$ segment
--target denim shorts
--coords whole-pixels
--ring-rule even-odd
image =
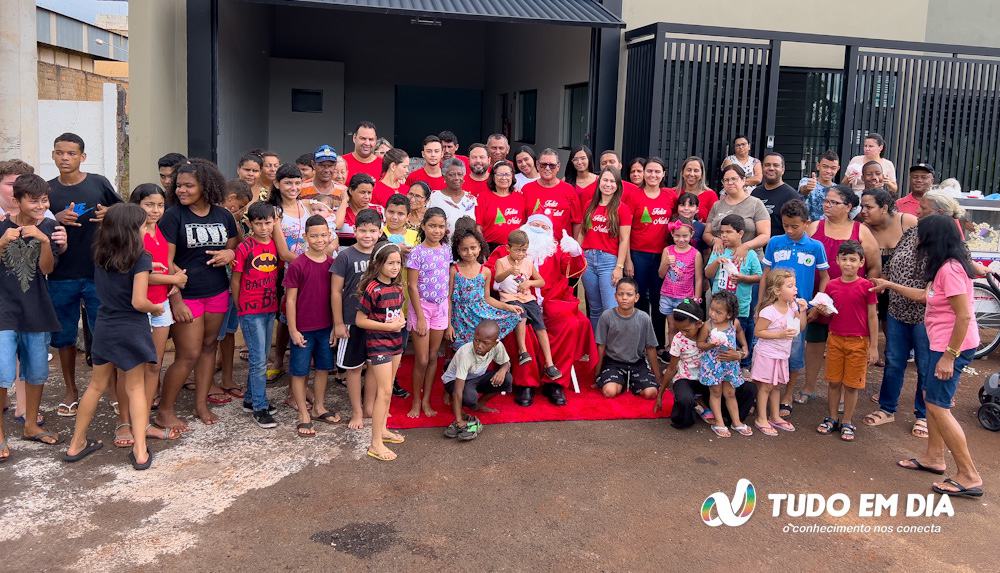
[[[67,280],[49,280],[48,285],[50,297],[61,327],[59,331],[52,334],[50,343],[55,349],[73,346],[77,343],[78,327],[81,315],[80,310],[82,302],[87,312],[87,320],[91,333],[95,329],[100,303],[96,293],[96,287],[93,279],[71,279]]]
[[[239,327],[239,317],[237,308],[230,297],[229,307],[220,327],[220,331],[217,338],[218,341],[222,341],[227,335],[236,333]]]
[[[333,352],[330,345],[331,327],[320,330],[301,332],[307,345],[303,347],[294,344],[290,344],[290,372],[292,376],[301,377],[308,376],[310,369],[310,363],[314,362],[315,370],[322,371],[328,371],[333,369]]]
[[[805,330],[803,330],[797,337],[793,339],[792,343],[790,356],[788,362],[789,370],[793,372],[799,371],[805,369]]]
[[[0,388],[10,389],[17,378],[19,360],[21,376],[28,384],[39,385],[46,383],[49,374],[48,357],[48,349],[51,333],[45,332],[19,332],[11,330],[0,331]]]
[[[971,362],[976,349],[970,349],[961,353],[954,361],[954,369],[951,378],[947,380],[941,380],[935,375],[936,365],[944,353],[931,350],[929,353],[925,376],[924,389],[925,402],[946,409],[950,409],[955,395],[963,368]]]
[[[672,317],[673,311],[684,299],[671,298],[666,296],[661,293],[659,305],[659,312],[666,317]]]
[[[162,304],[164,309],[163,315],[155,316],[149,313],[149,320],[152,328],[163,328],[172,326],[174,322],[170,305],[169,299],[165,299]]]

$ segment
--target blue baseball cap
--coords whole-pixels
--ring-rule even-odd
[[[317,148],[314,154],[314,158],[317,163],[327,161],[336,162],[338,158],[338,155],[332,146],[324,144]]]

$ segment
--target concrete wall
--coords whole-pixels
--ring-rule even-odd
[[[3,79],[0,83],[0,159],[19,158],[31,164],[37,164],[38,137],[37,133],[38,119],[37,63],[35,6],[33,0],[9,0],[0,3],[0,69],[3,73]]]
[[[484,134],[498,129],[498,95],[505,93],[511,93],[511,105],[515,104],[513,97],[517,91],[537,89],[537,121],[535,142],[531,145],[538,151],[546,147],[558,148],[561,144],[564,88],[568,85],[587,82],[589,77],[590,28],[557,26],[493,24],[489,28],[486,56],[487,69],[501,72],[488,74],[486,78],[484,117]],[[564,165],[569,152],[561,152]],[[512,148],[518,144],[512,141]],[[515,116],[511,113],[512,122]]]
[[[219,81],[219,111],[218,160],[220,169],[227,178],[236,177],[237,161],[242,152],[255,148],[266,148],[268,144],[269,55],[274,26],[272,7],[233,0],[219,0],[219,52],[218,59]]]
[[[1000,49],[1000,7],[996,0],[929,0],[927,21],[925,38],[927,42],[995,47]]]
[[[116,84],[107,83],[102,86],[102,99],[97,101],[48,100],[42,99],[38,101],[39,122],[38,129],[39,142],[37,172],[47,180],[59,175],[51,156],[54,139],[63,132],[72,132],[81,136],[85,143],[86,159],[81,167],[82,171],[102,174],[114,183],[118,180],[117,119],[118,96]]]
[[[270,58],[270,96],[268,104],[268,148],[277,153],[286,162],[292,162],[301,154],[311,152],[334,134],[344,133],[344,64],[337,62],[320,62],[313,60],[294,60],[279,58]],[[292,112],[291,92],[292,88],[322,90],[322,113]]]
[[[130,58],[131,64],[129,118],[131,136],[129,140],[129,160],[130,180],[133,185],[145,182],[158,182],[156,160],[163,154],[174,151],[187,153],[187,101],[185,0],[158,0],[154,2],[134,2],[130,4],[129,20],[132,37],[139,39],[130,45]]]

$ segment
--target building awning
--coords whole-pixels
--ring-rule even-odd
[[[531,23],[593,27],[625,27],[624,22],[606,9],[597,0],[283,0],[263,0],[272,4],[339,8],[343,9],[409,16],[414,18],[479,20],[515,23]]]

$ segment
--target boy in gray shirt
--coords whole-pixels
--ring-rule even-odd
[[[597,378],[596,382],[605,397],[612,398],[620,394],[627,388],[634,394],[645,399],[656,399],[658,382],[661,377],[660,367],[656,355],[657,340],[651,319],[646,312],[634,309],[639,297],[637,284],[632,278],[624,277],[618,282],[615,294],[618,307],[604,311],[599,320],[595,334],[598,347]]]

